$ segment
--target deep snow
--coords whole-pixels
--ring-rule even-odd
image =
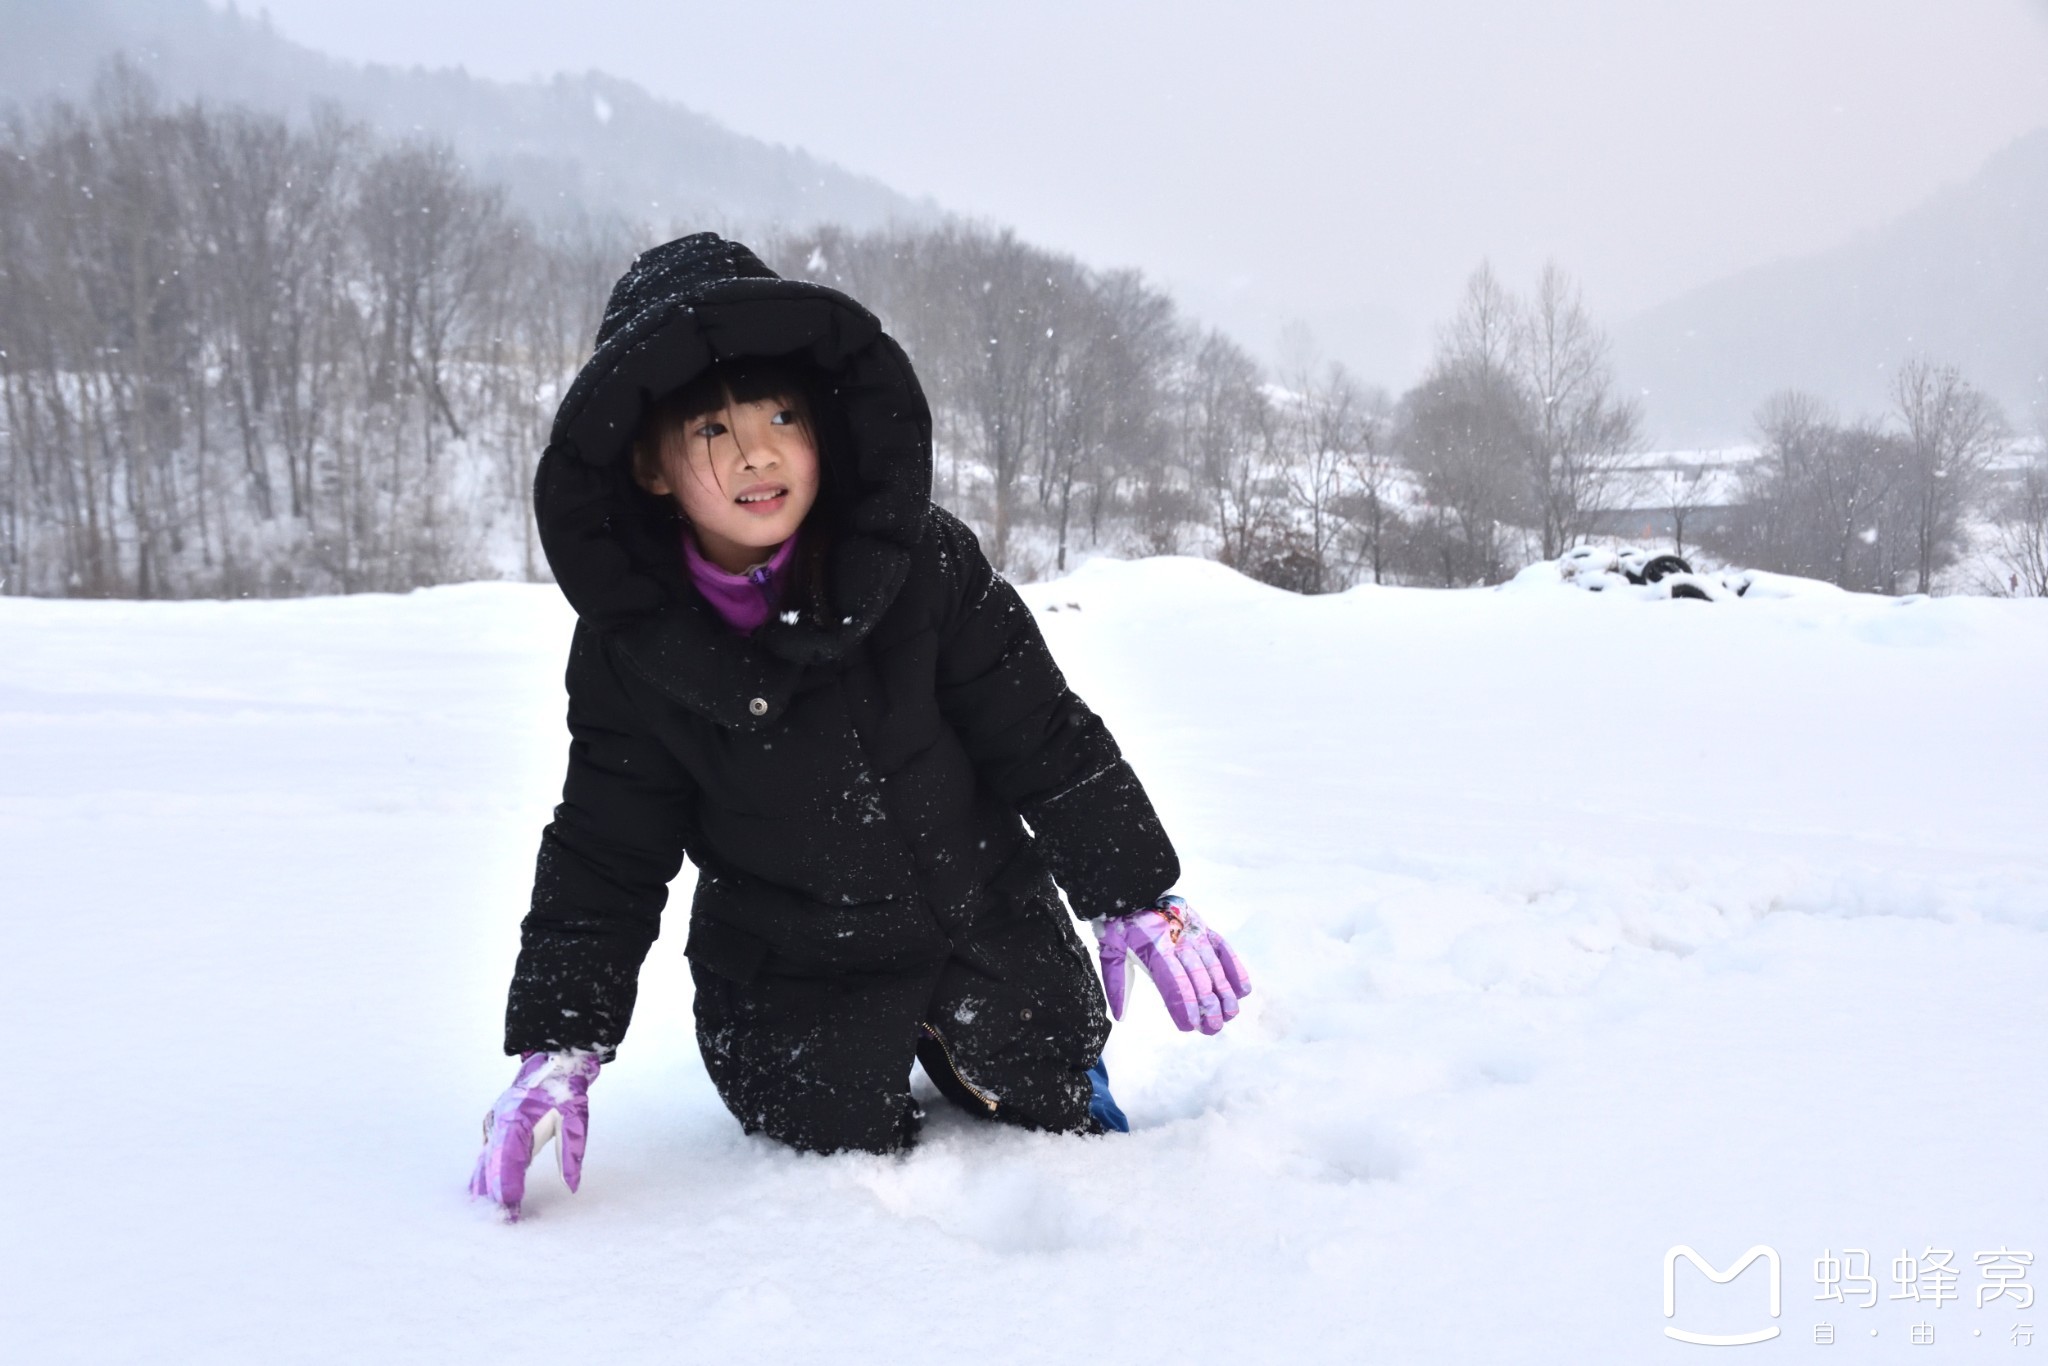
[[[2010,1329],[2048,1312],[1973,1304],[1978,1250],[2048,1251],[2043,1038],[2048,932],[2048,603],[1945,599],[1904,603],[1823,591],[1727,604],[1625,600],[1528,580],[1498,591],[1363,590],[1299,600],[1197,560],[1107,561],[1026,592],[1070,678],[1123,740],[1184,854],[1183,892],[1244,952],[1257,982],[1247,1015],[1215,1040],[1175,1035],[1145,983],[1107,1056],[1134,1134],[1095,1141],[997,1132],[935,1107],[924,1147],[906,1159],[796,1157],[738,1133],[696,1062],[678,918],[654,952],[627,1047],[593,1088],[590,1155],[580,1196],[539,1174],[527,1222],[506,1227],[463,1194],[482,1115],[511,1072],[496,1035],[535,845],[562,777],[560,674],[571,617],[552,588],[500,585],[297,602],[138,604],[0,600],[0,1016],[13,1043],[11,1185],[0,1214],[0,1357],[26,1362],[525,1361],[1649,1361],[1697,1356],[1663,1330],[1783,1329],[1748,1352],[1919,1361],[2011,1354]],[[1764,1317],[1761,1263],[1723,1289],[1682,1270],[1677,1319],[1662,1315],[1661,1259],[1681,1243],[1722,1267],[1759,1242],[1782,1255],[1783,1317]],[[1893,1257],[1954,1249],[1959,1302],[1891,1301]],[[1815,1302],[1814,1258],[1868,1248],[1878,1307]]]

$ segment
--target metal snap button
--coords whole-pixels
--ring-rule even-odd
[[[1029,1022],[1033,1017],[1033,1013],[1031,1009],[1027,1007],[1020,1010],[1019,1015],[1021,1021]]]
[[[767,700],[757,696],[748,703],[748,708],[751,714],[758,717],[766,714],[769,708]]]

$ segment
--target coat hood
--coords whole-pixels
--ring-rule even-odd
[[[789,666],[838,657],[871,628],[896,594],[929,512],[932,455],[930,409],[905,353],[867,309],[829,286],[779,277],[744,245],[701,232],[652,248],[637,258],[610,294],[592,354],[558,411],[535,477],[535,515],[541,543],[555,578],[581,619],[635,641],[642,663],[706,654],[712,672],[747,674],[746,686],[764,689]],[[839,504],[828,568],[833,621],[769,621],[749,640],[715,628],[708,610],[687,586],[678,546],[682,522],[672,499],[646,493],[631,476],[630,444],[649,405],[694,379],[715,361],[773,357],[811,370],[825,411],[819,415],[821,457],[829,462]],[[669,691],[693,691],[669,666],[647,670]],[[714,686],[723,700],[742,679],[728,676]]]

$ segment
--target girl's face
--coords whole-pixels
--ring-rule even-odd
[[[676,498],[707,559],[736,574],[759,562],[796,532],[818,498],[819,462],[816,446],[795,400],[775,398],[739,403],[729,398],[721,408],[697,416],[668,433],[660,448],[661,473],[644,483],[649,492]]]

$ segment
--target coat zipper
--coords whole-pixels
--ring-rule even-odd
[[[984,1105],[992,1115],[997,1111],[997,1101],[975,1086],[962,1075],[945,1040],[931,1024],[925,1023],[920,1026],[921,1031],[938,1045],[947,1062],[947,1066],[959,1084]]]

